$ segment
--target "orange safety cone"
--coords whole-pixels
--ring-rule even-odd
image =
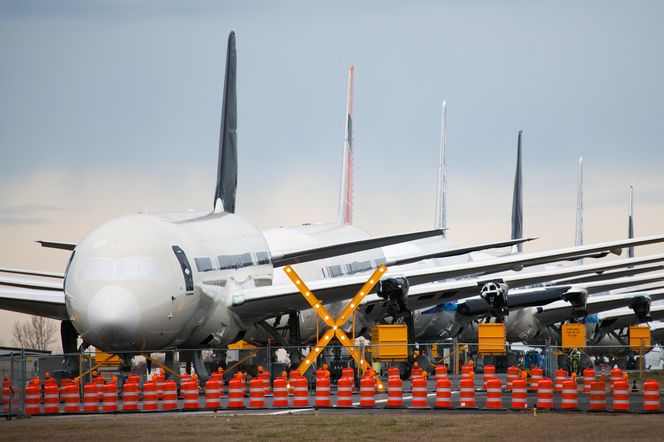
[[[279,377],[274,380],[273,385],[273,407],[289,407],[288,390],[288,381],[283,377]]]
[[[103,386],[103,403],[102,410],[105,412],[118,412],[118,398],[117,385],[113,383],[110,383]]]
[[[555,391],[559,393],[562,392],[563,387],[563,383],[567,378],[567,371],[563,369],[558,369],[555,374]]]
[[[537,391],[538,389],[539,381],[543,379],[543,371],[540,367],[536,367],[531,370],[531,382],[530,387],[531,391]]]
[[[64,399],[64,413],[80,413],[80,395],[79,388],[77,384],[70,384],[65,387],[62,392],[60,397]]]
[[[459,408],[468,409],[476,409],[474,382],[471,377],[461,378],[460,384],[459,403]]]
[[[24,394],[24,413],[27,415],[37,415],[41,413],[41,388],[33,383],[32,383],[25,387]]]
[[[427,394],[427,383],[426,379],[422,376],[418,376],[412,379],[412,392],[411,409],[429,409]]]
[[[451,383],[449,379],[445,376],[437,380],[436,385],[436,394],[435,407],[433,408],[440,409],[452,409],[451,390]]]
[[[178,402],[177,387],[177,383],[171,379],[164,382],[162,388],[162,410],[174,410],[179,408]],[[156,398],[158,397],[158,392],[155,388],[155,404],[158,405]]]
[[[337,387],[337,401],[336,408],[353,408],[352,395],[353,378],[345,376],[343,376],[338,380]]]
[[[218,380],[211,377],[205,384],[205,409],[217,409],[221,408],[221,386]]]
[[[622,380],[622,371],[620,374],[620,379],[612,383],[613,395],[612,406],[614,411],[626,412],[630,410],[630,398],[629,385],[626,381]]]
[[[360,381],[360,407],[367,408],[372,408],[376,406],[375,400],[375,396],[376,382],[374,378],[367,373]]]
[[[593,381],[590,386],[590,394],[589,407],[590,411],[606,411],[607,407],[606,402],[606,395],[605,386],[604,382],[600,381]]]
[[[502,390],[502,386],[500,380],[494,377],[486,380],[486,409],[495,410],[499,410],[503,409]]]
[[[300,376],[301,377],[296,378],[291,382],[291,386],[293,393],[293,407],[308,407],[309,405],[308,380],[304,377]]]
[[[316,392],[315,401],[316,407],[331,407],[330,392],[330,379],[323,373],[321,377],[316,377]]]
[[[130,411],[134,412],[139,410],[138,404],[139,394],[139,384],[132,381],[128,382],[123,385],[122,398],[122,411]]]
[[[44,402],[43,410],[44,414],[58,414],[60,411],[59,401],[60,403],[59,394],[59,389],[57,385],[53,379],[53,382],[47,383],[44,387]]]
[[[512,389],[512,382],[517,379],[519,378],[519,374],[520,372],[519,368],[515,366],[512,366],[507,368],[507,374],[506,387],[508,391]]]
[[[151,381],[143,383],[143,411],[158,411],[158,392],[156,382]],[[165,400],[163,406],[166,410],[166,405]],[[174,387],[175,385],[174,381],[169,381],[172,382]]]
[[[386,405],[386,408],[403,408],[403,383],[399,375],[392,374],[388,378],[388,397]],[[392,368],[396,368],[398,374],[398,368],[394,367]]]
[[[554,389],[553,382],[548,378],[544,378],[539,381],[537,387],[537,409],[553,409],[554,405],[554,401],[553,397],[554,393]]]
[[[659,384],[656,380],[646,380],[643,385],[643,412],[660,412],[661,408]]]
[[[87,413],[95,413],[99,412],[99,407],[98,396],[97,385],[91,382],[84,385],[84,396],[83,411]]]
[[[237,374],[229,383],[228,396],[228,408],[235,409],[241,409],[245,408],[244,397],[243,382]]]
[[[568,379],[564,381],[563,380],[562,389],[561,407],[563,411],[578,411],[578,394],[577,385],[575,381]]]
[[[586,393],[590,393],[591,389],[591,385],[595,380],[595,373],[594,369],[590,368],[587,368],[583,370],[583,392]]]
[[[518,378],[512,381],[512,393],[511,410],[523,410],[527,409],[527,383],[523,378]]]

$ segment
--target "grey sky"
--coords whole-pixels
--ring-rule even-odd
[[[99,222],[128,212],[210,207],[213,192],[226,38],[230,29],[237,29],[240,166],[237,211],[262,227],[335,219],[345,103],[346,67],[355,63],[356,223],[375,234],[429,228],[433,222],[440,102],[448,99],[449,236],[461,242],[507,238],[517,130],[524,129],[524,177],[525,233],[542,238],[526,250],[566,246],[573,242],[577,157],[585,156],[586,241],[615,239],[625,236],[627,187],[636,186],[636,234],[663,233],[664,197],[662,122],[664,63],[664,3],[656,1],[508,2],[314,2],[132,1],[1,1],[0,9],[0,238],[3,242],[0,265],[62,269],[66,258],[61,252],[40,250],[31,244],[34,239],[78,240]]]

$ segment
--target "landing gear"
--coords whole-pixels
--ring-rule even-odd
[[[77,347],[78,334],[70,321],[66,320],[67,321],[61,321],[60,328],[61,339],[64,357],[63,362],[63,369],[72,377],[79,376]]]

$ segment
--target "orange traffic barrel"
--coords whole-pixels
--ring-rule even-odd
[[[103,400],[103,385],[105,384],[105,380],[103,376],[100,375],[93,378],[93,383],[97,385],[98,402],[102,402]]]
[[[117,385],[113,383],[109,383],[103,386],[103,405],[102,410],[105,412],[113,412],[118,411],[118,398]]]
[[[553,397],[554,393],[554,386],[552,381],[548,378],[543,378],[538,382],[537,389],[537,408],[542,409],[553,409],[554,405],[554,401]]]
[[[211,378],[205,383],[205,408],[210,409],[216,409],[221,408],[221,386],[218,380]]]
[[[83,411],[87,413],[95,413],[99,412],[98,394],[97,389],[97,385],[91,382],[84,385]]]
[[[527,409],[527,384],[525,380],[520,378],[512,380],[512,394],[511,409],[516,410],[522,410]]]
[[[368,371],[366,376],[361,379],[360,384],[360,407],[375,407],[376,404],[375,399],[376,382],[374,378],[368,374]]]
[[[459,408],[476,408],[475,395],[474,382],[471,377],[461,378],[460,384],[459,403]]]
[[[59,388],[55,382],[49,382],[44,387],[44,402],[43,410],[44,414],[56,414],[60,412],[59,400]]]
[[[237,374],[229,383],[228,394],[228,408],[236,409],[240,409],[245,408],[244,397],[243,382]]]
[[[288,381],[282,377],[277,377],[273,382],[273,407],[289,407],[288,390]]]
[[[507,390],[511,390],[512,388],[512,382],[517,379],[519,378],[520,371],[518,367],[514,366],[508,367],[507,374],[506,386]]]
[[[594,381],[591,383],[590,390],[589,407],[590,411],[605,411],[607,407],[606,402],[606,395],[605,386],[604,382],[600,381]]]
[[[500,380],[495,377],[493,377],[486,380],[486,409],[503,409],[502,392],[502,386]]]
[[[557,392],[561,392],[563,387],[563,383],[567,378],[567,371],[563,369],[558,369],[555,374],[555,391]]]
[[[353,407],[352,398],[352,394],[353,378],[345,376],[343,376],[338,380],[337,387],[337,402],[336,407],[342,408]]]
[[[223,374],[219,372],[213,372],[210,377],[210,379],[214,380],[218,382],[219,382],[220,393],[220,397],[223,398],[224,396],[224,381]]]
[[[538,389],[539,381],[543,379],[544,378],[543,373],[544,373],[542,369],[538,367],[536,367],[531,370],[531,382],[530,387],[531,391],[537,391]]]
[[[587,368],[583,370],[583,392],[586,393],[590,393],[591,389],[591,385],[595,380],[595,373],[594,369],[590,368]]]
[[[77,384],[72,384],[65,386],[61,394],[61,398],[64,399],[64,413],[76,413],[80,412],[80,397],[79,388]]]
[[[169,410],[178,409],[177,385],[175,381],[171,379],[164,382],[162,386],[162,410]],[[155,405],[157,405],[158,390],[155,384]]]
[[[627,381],[621,379],[612,383],[613,393],[613,399],[612,401],[613,411],[630,411],[630,400],[629,385]],[[613,369],[612,372],[613,375]],[[621,373],[622,376],[622,370]]]
[[[262,377],[256,377],[251,379],[250,383],[249,404],[249,408],[265,408],[265,402],[264,385]]]
[[[293,392],[293,380],[302,376],[298,369],[294,369],[289,371],[288,378],[288,383],[290,391],[289,392],[292,396]]]
[[[388,378],[388,392],[387,390],[388,397],[386,405],[387,408],[403,408],[403,383],[399,375],[390,375]],[[398,371],[398,367],[396,370]]]
[[[300,377],[294,379],[291,383],[291,387],[293,394],[293,407],[308,407],[309,405],[308,380],[304,377],[300,376]]]
[[[412,393],[411,408],[418,409],[426,409],[430,408],[428,403],[427,392],[427,380],[422,376],[416,376],[412,381]]]
[[[160,373],[155,376],[155,382],[158,399],[162,399],[163,397],[163,388],[166,381],[164,373]]]
[[[200,408],[198,387],[197,383],[193,379],[189,379],[180,384],[181,393],[183,397],[184,401],[184,409],[189,410],[194,410]]]
[[[661,411],[660,395],[659,388],[659,383],[655,380],[646,380],[643,385],[643,411],[650,412],[657,412]]]
[[[12,395],[12,390],[11,385],[7,382],[3,382],[2,395],[2,407],[3,412],[8,413],[10,410],[10,403]]]
[[[567,379],[563,382],[562,387],[561,408],[566,411],[573,411],[578,410],[578,395],[577,384],[574,380]]]
[[[27,415],[37,415],[41,413],[41,408],[40,404],[41,400],[41,388],[31,382],[24,390],[24,413]]]
[[[411,380],[418,377],[422,375],[423,370],[422,368],[418,366],[414,366],[411,370],[410,375]]]
[[[158,411],[158,395],[157,386],[155,382],[149,381],[143,384],[143,411]],[[166,410],[166,402],[165,400],[163,406]],[[175,385],[174,381],[169,381],[172,382],[174,387]],[[177,400],[177,392],[175,395]],[[176,404],[175,404],[177,409],[177,402]]]
[[[388,369],[388,378],[391,376],[395,376],[400,377],[400,371],[398,367],[393,366],[389,368]]]
[[[435,408],[440,409],[452,409],[451,388],[451,382],[447,376],[441,378],[436,381],[436,393]]]
[[[140,384],[140,376],[136,374],[129,374],[127,378],[127,383],[131,383]]]
[[[492,378],[494,378],[496,373],[496,369],[495,366],[491,365],[485,365],[484,367],[483,380],[483,385],[482,387],[485,391],[487,387],[487,381]]]
[[[330,379],[324,375],[316,378],[316,384],[315,401],[316,407],[331,407],[330,392]]]
[[[266,396],[271,394],[270,391],[270,373],[266,371],[263,371],[258,377],[262,380],[263,384],[264,395]]]
[[[447,377],[448,373],[447,372],[447,367],[443,365],[437,365],[435,368],[435,377],[436,381],[444,377]]]
[[[122,411],[138,411],[139,409],[138,405],[139,395],[139,385],[135,382],[131,381],[123,384],[122,397]]]
[[[611,388],[613,388],[613,383],[615,382],[624,380],[623,377],[623,370],[617,367],[616,368],[612,368],[610,372],[610,380]]]

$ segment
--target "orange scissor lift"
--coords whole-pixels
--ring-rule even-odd
[[[335,320],[320,301],[297,274],[291,265],[284,266],[284,271],[316,313],[329,328],[318,341],[312,350],[301,363],[298,369],[302,375],[310,368],[313,362],[335,336],[362,370],[367,370],[371,367],[355,347],[353,342],[342,329],[345,324],[352,316],[362,301],[369,293],[387,270],[386,265],[380,265],[356,294],[348,303],[340,314]],[[378,388],[382,390],[383,384],[378,377],[376,380]]]

